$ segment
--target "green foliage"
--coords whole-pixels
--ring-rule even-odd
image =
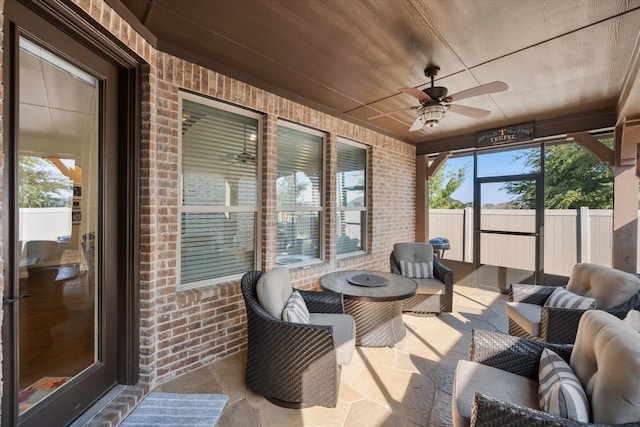
[[[590,152],[577,144],[571,143],[551,146],[545,148],[545,187],[544,196],[546,209],[576,209],[580,207],[587,207],[593,209],[613,209],[613,171],[607,164],[602,162]],[[535,186],[533,182],[518,182],[505,184],[503,188],[509,193],[516,196],[514,203],[517,207],[526,208],[535,207]],[[539,156],[533,152],[528,151],[522,153],[519,158],[528,166],[540,166]],[[614,144],[611,139],[603,142],[610,147]]]
[[[21,156],[19,162],[19,180],[18,199],[19,207],[24,208],[67,207],[71,206],[72,192],[72,183],[53,166],[44,159],[40,157]]]
[[[470,168],[469,162],[456,171],[448,170],[442,166],[429,180],[429,207],[435,209],[460,209],[468,206],[450,197],[464,182],[467,174]]]

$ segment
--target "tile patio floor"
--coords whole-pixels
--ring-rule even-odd
[[[352,363],[342,368],[338,406],[334,408],[315,407],[296,410],[281,408],[272,404],[247,388],[244,382],[245,353],[234,355],[215,362],[156,387],[155,391],[195,393],[221,393],[229,395],[229,400],[218,423],[218,427],[239,426],[245,427],[272,426],[364,427],[391,426],[395,427],[416,426],[451,426],[451,396],[453,372],[457,361],[468,357],[471,330],[475,328],[507,332],[507,323],[504,307],[507,295],[466,287],[454,287],[453,312],[434,316],[403,314],[408,334],[393,348],[371,348],[357,347]]]

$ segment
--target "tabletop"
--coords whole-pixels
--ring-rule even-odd
[[[416,294],[417,285],[415,281],[400,275],[382,271],[360,270],[349,270],[329,273],[320,279],[320,286],[323,290],[342,293],[346,299],[377,302],[403,300]]]

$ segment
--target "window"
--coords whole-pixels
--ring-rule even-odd
[[[259,115],[189,94],[182,94],[181,170],[182,190],[180,249],[180,281],[182,289],[213,283],[257,268],[256,246],[258,199],[258,139],[261,119]]]
[[[277,263],[281,265],[304,263],[321,260],[321,226],[323,207],[323,162],[324,134],[290,124],[280,124],[278,128],[277,187],[278,220],[277,225]]]
[[[367,151],[365,146],[339,139],[337,146],[337,172],[336,181],[337,191],[336,248],[336,252],[338,256],[365,250],[367,215],[366,171],[367,157]]]

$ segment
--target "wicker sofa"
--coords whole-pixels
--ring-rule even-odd
[[[509,290],[506,312],[509,320],[509,334],[516,336],[556,343],[573,343],[575,339],[578,323],[585,310],[580,309],[546,306],[545,303],[557,287],[536,285],[512,284]],[[596,310],[604,310],[620,318],[626,317],[627,311],[640,308],[640,279],[632,274],[611,268],[589,263],[580,263],[575,265],[565,289],[577,295],[596,299]]]
[[[241,280],[241,288],[246,308],[248,337],[247,352],[246,384],[255,392],[262,395],[276,405],[291,408],[318,406],[335,407],[337,403],[341,366],[350,362],[355,346],[355,323],[350,315],[344,314],[342,294],[297,290],[304,300],[310,315],[309,324],[285,321],[271,312],[280,297],[283,306],[294,289],[290,286],[288,269],[279,267],[267,273],[256,271],[246,273]],[[259,285],[270,291],[272,301],[264,306],[259,302],[258,289]]]
[[[413,280],[418,284],[416,295],[403,301],[403,311],[419,313],[439,313],[452,311],[453,289],[453,271],[441,263],[439,259],[435,257],[432,245],[425,243],[396,243],[390,255],[390,269],[392,273],[403,275],[401,261],[416,263],[432,263],[433,273],[433,278],[424,278],[412,276]]]
[[[476,426],[539,426],[640,425],[640,335],[637,328],[604,311],[590,310],[581,318],[575,344],[554,344],[493,332],[473,330],[469,360],[460,360],[455,370],[452,401],[452,418],[455,427]],[[557,416],[541,410],[538,392],[540,358],[544,348],[551,349],[567,362],[580,382],[586,395],[591,424]]]

